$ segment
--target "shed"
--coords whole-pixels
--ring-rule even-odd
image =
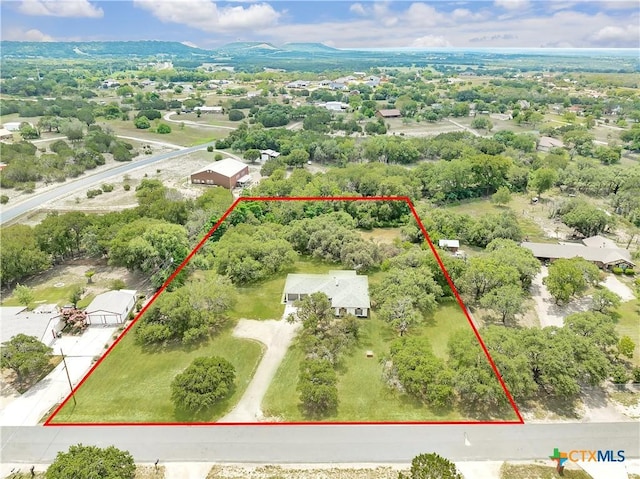
[[[249,174],[249,170],[248,165],[232,158],[228,158],[215,162],[196,172],[191,175],[191,182],[194,184],[199,184],[223,186],[228,189],[231,189],[238,185],[239,180]]]
[[[136,300],[136,290],[114,290],[97,295],[85,310],[87,314],[87,319],[89,324],[122,324],[127,320],[129,313],[133,311]]]
[[[399,109],[381,109],[376,112],[376,116],[380,118],[400,118],[402,115]]]
[[[459,240],[445,239],[440,239],[438,242],[439,247],[455,253],[457,251],[458,251],[460,245]]]

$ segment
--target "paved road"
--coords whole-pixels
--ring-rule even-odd
[[[151,165],[158,162],[190,153],[196,151],[205,149],[210,145],[215,145],[215,141],[204,144],[175,151],[150,156],[136,161],[128,162],[110,169],[93,174],[82,176],[74,180],[65,182],[59,186],[36,195],[29,199],[6,208],[2,208],[0,216],[0,224],[7,222],[20,216],[31,210],[39,207],[45,203],[56,199],[60,197],[88,187],[95,184],[126,173],[135,169]]]
[[[56,453],[78,443],[97,445],[103,447],[111,445],[130,451],[137,462],[152,462],[159,458],[163,461],[212,462],[310,463],[385,463],[408,462],[420,452],[436,452],[453,460],[545,460],[557,446],[560,450],[584,449],[625,450],[628,458],[637,458],[640,451],[640,424],[633,422],[619,423],[577,423],[509,425],[475,425],[453,426],[448,425],[356,426],[325,425],[321,426],[154,426],[138,427],[118,426],[0,427],[1,445],[0,462],[48,463],[55,458]]]

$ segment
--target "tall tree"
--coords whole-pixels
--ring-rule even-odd
[[[133,457],[129,452],[118,449],[113,446],[102,448],[94,446],[85,446],[78,444],[70,447],[68,452],[59,452],[45,474],[46,479],[90,478],[95,479],[134,479],[136,472],[136,468]]]

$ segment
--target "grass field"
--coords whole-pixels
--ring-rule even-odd
[[[539,225],[531,216],[522,214],[529,203],[528,197],[521,195],[513,195],[512,200],[507,206],[498,206],[492,203],[488,198],[476,199],[465,202],[452,206],[445,206],[444,209],[459,213],[467,214],[475,218],[488,214],[492,214],[499,213],[510,210],[515,213],[520,227],[524,236],[529,238],[530,241],[550,241],[542,228]]]
[[[170,134],[158,134],[154,132],[154,124],[152,121],[152,128],[144,130],[138,129],[133,125],[133,121],[111,120],[102,120],[97,123],[100,125],[107,125],[113,130],[116,135],[132,136],[138,138],[142,141],[146,139],[154,141],[165,142],[185,146],[193,146],[226,137],[230,130],[223,130],[205,129],[194,128],[186,125],[182,129],[178,123],[171,123],[161,119],[160,122],[169,124],[172,130]]]
[[[43,303],[61,305],[69,304],[69,298],[74,288],[79,285],[85,288],[86,282],[80,283],[65,284],[59,287],[53,286],[37,286],[33,288],[33,301],[29,304],[29,308],[32,309]],[[20,306],[21,304],[15,294],[13,294],[1,303],[2,306]],[[78,304],[79,309],[85,307],[94,299],[95,295],[86,295]]]
[[[339,403],[337,415],[323,419],[329,421],[388,421],[392,422],[421,421],[443,421],[472,420],[456,410],[444,412],[433,411],[411,397],[388,388],[382,380],[383,365],[380,360],[388,354],[390,342],[399,336],[389,325],[375,318],[375,312],[371,318],[361,322],[361,339],[338,368],[338,385]],[[263,402],[263,409],[266,415],[289,421],[302,421],[307,420],[299,409],[298,396],[296,389],[300,362],[303,360],[303,353],[299,347],[293,346],[286,355],[272,382]],[[466,318],[456,303],[442,305],[436,314],[433,321],[410,332],[411,335],[422,335],[429,338],[434,352],[438,357],[445,358],[448,337],[455,331],[469,327]],[[368,350],[374,353],[374,358],[365,357]]]
[[[617,331],[621,336],[626,335],[630,337],[636,345],[636,346],[632,360],[633,365],[640,368],[640,301],[637,299],[623,303],[622,303],[616,312],[620,315],[616,327]]]
[[[217,337],[196,347],[170,346],[154,352],[145,350],[134,343],[135,330],[130,331],[112,351],[77,392],[77,407],[70,401],[56,416],[53,422],[207,422],[217,420],[230,410],[242,395],[248,384],[262,354],[260,343],[231,337],[231,325]],[[193,414],[175,409],[170,397],[170,385],[173,378],[182,371],[197,357],[221,355],[234,365],[236,372],[236,388],[232,395],[211,409],[199,414]]]

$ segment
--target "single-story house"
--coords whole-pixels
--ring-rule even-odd
[[[32,311],[28,311],[25,306],[10,307],[0,306],[0,336],[3,341],[7,341],[19,334],[23,334],[35,337],[40,341],[47,345],[51,345],[57,333],[63,329],[64,325],[58,310],[57,305],[42,305]]]
[[[538,143],[537,150],[543,152],[547,152],[554,148],[561,148],[565,146],[562,141],[551,137],[544,136],[539,138]]]
[[[440,239],[438,242],[439,247],[444,249],[455,253],[459,249],[460,245],[459,240],[444,239]]]
[[[600,248],[609,248],[616,249],[618,248],[617,244],[613,241],[607,238],[600,235],[596,235],[591,237],[583,239],[582,242],[585,246],[589,247]]]
[[[223,111],[223,107],[221,106],[197,106],[192,109],[196,112],[200,111],[202,113],[222,113]]]
[[[192,184],[199,184],[223,186],[228,189],[232,189],[240,183],[246,182],[250,178],[248,165],[232,158],[228,158],[215,162],[196,172],[190,176]]]
[[[579,244],[560,244],[544,243],[522,242],[521,246],[530,250],[536,258],[542,261],[553,261],[560,258],[568,259],[576,257],[580,257],[595,264],[599,267],[605,269],[609,269],[615,267],[620,267],[624,269],[636,266],[632,259],[629,251],[621,248],[597,247],[586,246]]]
[[[381,109],[376,112],[376,116],[380,118],[398,118],[402,116],[402,115],[399,109]]]
[[[20,126],[21,122],[8,122],[3,125],[3,128],[9,131],[10,132],[16,132],[20,130]]]
[[[348,108],[348,104],[338,101],[329,101],[323,104],[323,105],[327,110],[334,111],[343,111],[347,109]]]
[[[280,153],[271,149],[265,149],[267,150],[262,150],[260,151],[261,157],[261,161],[266,161],[270,159],[276,158],[280,156]]]
[[[136,301],[136,290],[114,290],[97,295],[87,307],[85,311],[87,315],[87,322],[90,324],[122,324],[127,320],[129,313],[133,311]]]
[[[368,317],[370,307],[370,300],[368,286],[368,277],[364,275],[358,275],[352,270],[334,270],[324,274],[288,274],[286,281],[282,301],[286,304],[302,299],[312,293],[321,292],[327,295],[336,316],[341,316],[345,314],[352,314],[358,317]]]

